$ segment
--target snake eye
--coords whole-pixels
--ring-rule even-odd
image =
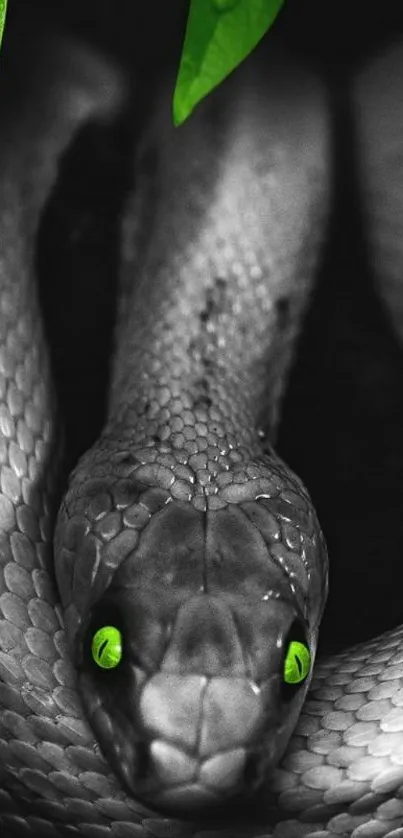
[[[284,683],[291,685],[297,685],[303,682],[309,674],[311,665],[311,657],[309,649],[305,643],[298,641],[291,641],[288,646],[287,652],[285,657],[284,666]]]
[[[107,625],[97,630],[93,636],[91,646],[91,652],[93,661],[102,669],[112,669],[117,667],[120,663],[122,659],[122,636],[120,630],[113,626]]]

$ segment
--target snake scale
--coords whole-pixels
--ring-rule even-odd
[[[52,549],[53,495],[60,458],[50,369],[35,287],[35,239],[43,206],[57,176],[60,156],[86,121],[112,119],[124,100],[125,83],[118,72],[90,50],[55,35],[36,42],[32,74],[22,80],[10,59],[0,77],[1,139],[0,172],[0,612],[0,827],[5,837],[38,835],[122,838],[302,837],[403,838],[403,627],[319,663],[295,683],[283,685],[283,665],[289,642],[299,642],[314,657],[327,588],[327,550],[306,488],[272,450],[284,388],[319,257],[331,201],[332,148],[327,96],[320,82],[273,47],[270,61],[262,63],[257,50],[198,110],[179,132],[170,125],[171,84],[164,84],[145,135],[134,155],[138,177],[122,223],[121,285],[108,415],[100,438],[74,469],[58,516]],[[401,322],[400,259],[401,208],[398,98],[401,88],[402,50],[397,47],[360,77],[354,87],[363,189],[376,278],[398,334]],[[101,625],[120,626],[124,662],[107,672],[91,660],[91,638]],[[257,787],[257,796],[240,808],[230,797]],[[231,801],[224,815],[214,804]],[[200,811],[213,806],[209,821]]]

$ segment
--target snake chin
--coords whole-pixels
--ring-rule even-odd
[[[263,708],[264,700],[278,692],[274,677],[260,689],[255,685],[239,679],[207,679],[203,676],[175,676],[164,673],[158,673],[148,681],[144,677],[138,718],[142,720],[141,726],[132,725],[129,731],[126,719],[119,725],[119,711],[109,712],[100,705],[89,718],[111,766],[130,795],[168,814],[208,816],[240,801],[247,803],[253,799],[283,754],[300,710],[299,700],[282,721],[276,715],[269,730],[264,728],[263,720],[269,713],[269,707]],[[195,727],[195,708],[198,718],[197,741],[191,745],[192,733]],[[224,745],[224,730],[228,738]]]

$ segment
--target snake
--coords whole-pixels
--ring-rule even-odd
[[[54,32],[27,39],[32,71],[22,76],[15,48],[6,50],[0,81],[1,132],[0,189],[0,826],[4,836],[159,838],[269,838],[403,838],[403,626],[315,662],[320,623],[328,590],[328,550],[307,488],[274,450],[282,400],[314,282],[332,202],[333,147],[328,96],[323,82],[275,44],[263,55],[259,48],[176,130],[171,119],[172,78],[160,84],[144,133],[133,151],[133,187],[122,214],[119,292],[107,414],[100,436],[74,466],[58,509],[58,484],[62,455],[50,360],[36,282],[35,246],[44,205],[57,178],[61,156],[85,123],[115,120],[129,94],[124,72],[91,47]],[[398,45],[360,72],[353,84],[361,185],[375,280],[398,337],[401,330],[401,220],[399,92],[401,88],[402,47]]]

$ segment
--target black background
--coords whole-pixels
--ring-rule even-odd
[[[331,565],[331,593],[322,631],[321,651],[338,648],[390,628],[403,620],[403,605],[400,590],[403,569],[403,353],[392,334],[373,290],[356,177],[354,125],[348,90],[354,74],[380,50],[403,34],[403,15],[397,2],[383,2],[379,8],[365,2],[338,3],[327,0],[288,0],[275,26],[276,32],[326,79],[331,91],[337,150],[334,212],[314,303],[308,318],[287,397],[278,450],[304,479],[314,497],[328,542]],[[94,439],[102,421],[112,319],[117,253],[117,215],[129,172],[126,154],[132,138],[126,122],[112,133],[85,132],[63,163],[59,183],[44,215],[38,243],[38,264],[46,307],[51,316],[54,360],[72,460]],[[93,42],[131,68],[145,90],[151,77],[179,59],[188,3],[160,0],[149,3],[71,0],[66,4],[14,0],[8,25],[32,10]]]
[[[153,64],[167,58],[174,58],[180,48],[187,18],[188,0],[154,0],[150,2],[135,0],[68,0],[14,0],[13,8],[18,16],[34,8],[48,20],[57,20],[64,26],[108,48],[126,56],[149,71]],[[373,4],[360,0],[345,2],[324,2],[320,0],[286,0],[275,25],[276,31],[308,59],[318,63],[336,75],[358,62],[403,30],[403,13],[397,0],[385,0],[381,3]]]

